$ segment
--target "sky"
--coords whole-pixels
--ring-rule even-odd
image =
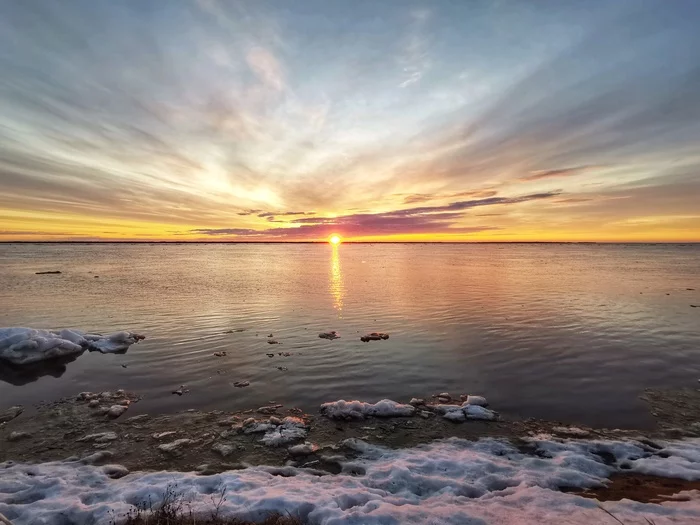
[[[335,232],[348,241],[700,241],[700,9],[700,2],[689,0],[464,0],[406,1],[64,0],[60,2],[24,0],[0,2],[0,241],[59,240],[290,241],[323,240]]]

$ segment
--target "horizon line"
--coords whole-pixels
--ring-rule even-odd
[[[677,245],[696,244],[700,245],[700,241],[353,241],[345,240],[340,244],[623,244],[656,245],[660,244]],[[77,240],[65,241],[56,240],[52,241],[0,241],[0,244],[331,244],[326,240],[310,241],[204,241],[138,240],[99,240],[81,241]]]

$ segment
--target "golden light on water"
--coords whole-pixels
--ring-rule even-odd
[[[336,234],[334,234],[330,236],[329,241],[331,244],[336,245],[340,244],[342,240],[340,236]]]
[[[329,280],[329,287],[331,295],[333,299],[333,304],[334,308],[337,312],[338,317],[342,318],[343,301],[343,297],[345,289],[342,272],[338,245],[340,241],[339,237],[337,243],[333,242],[331,237],[330,241],[332,246]]]

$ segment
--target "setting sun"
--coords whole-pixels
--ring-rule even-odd
[[[332,244],[337,245],[341,243],[341,238],[339,235],[335,234],[331,236],[330,235],[329,242]]]

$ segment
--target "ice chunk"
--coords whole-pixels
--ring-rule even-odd
[[[452,411],[448,411],[442,416],[446,419],[457,422],[462,422],[466,420],[465,412],[460,408],[456,408],[458,409]]]
[[[487,402],[486,398],[482,397],[483,396],[468,395],[465,402],[464,401],[463,405],[471,405],[484,406],[482,407],[488,406],[488,402]]]
[[[0,358],[17,365],[22,365],[65,356],[79,354],[87,349],[108,352],[124,351],[132,344],[144,339],[144,336],[130,332],[118,332],[105,336],[97,334],[87,334],[80,331],[68,329],[56,331],[17,327],[11,328],[0,328]]]
[[[433,410],[439,414],[442,414],[444,418],[454,421],[463,421],[467,419],[492,420],[498,419],[498,414],[495,412],[481,406],[475,405],[470,405],[465,402],[464,404],[460,405],[441,404],[432,406]],[[460,416],[460,412],[464,417]]]
[[[261,441],[261,442],[268,446],[275,447],[282,446],[298,440],[303,439],[307,436],[307,430],[304,426],[294,423],[283,423],[283,424],[270,431],[266,432]]]
[[[323,415],[332,419],[363,419],[368,416],[381,417],[404,417],[413,415],[416,409],[412,405],[401,404],[391,400],[385,399],[373,404],[355,400],[351,401],[341,400],[322,404],[320,410]]]
[[[496,420],[499,416],[495,412],[481,406],[475,405],[469,405],[461,407],[467,419],[492,420]]]

